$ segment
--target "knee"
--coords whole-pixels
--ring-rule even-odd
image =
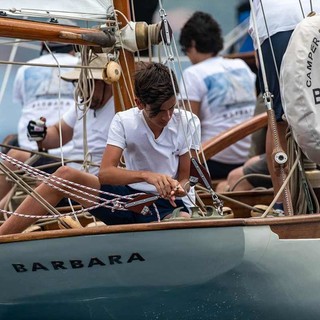
[[[30,158],[31,154],[29,152],[21,151],[23,150],[10,149],[7,155],[19,161],[24,162]]]
[[[234,183],[232,182],[236,181],[244,175],[243,169],[242,165],[241,167],[235,169],[231,171],[228,175],[227,180],[229,184]]]
[[[251,165],[256,163],[256,162],[260,161],[260,159],[261,155],[256,155],[258,156],[254,156],[247,160],[245,164],[243,165],[246,167],[251,166]]]
[[[30,153],[26,152],[20,150],[10,149],[7,154],[8,157],[12,158],[21,162],[24,162],[30,158]],[[18,169],[18,167],[14,162],[9,159],[10,160],[5,160],[4,159],[3,164],[9,168],[9,169],[14,170]]]
[[[75,177],[76,173],[76,169],[70,168],[72,167],[64,166],[60,166],[53,174],[53,175],[63,179],[71,181]]]

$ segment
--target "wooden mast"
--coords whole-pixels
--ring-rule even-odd
[[[121,103],[122,98],[125,109],[132,107],[133,96],[131,99],[127,89],[131,90],[130,84],[133,83],[134,63],[134,55],[130,52],[126,50],[120,50],[119,64],[121,65],[122,69],[122,75],[118,83],[113,84],[113,89],[115,105],[115,112],[123,110]],[[121,0],[114,0],[114,8],[122,13],[130,22],[131,18],[131,11],[129,1]],[[119,27],[124,27],[127,23],[127,22],[122,15],[118,14],[118,20],[121,25]],[[117,86],[119,86],[120,92],[122,93],[122,97],[120,97]]]

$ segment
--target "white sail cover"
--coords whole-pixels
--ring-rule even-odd
[[[41,12],[55,15],[56,16],[65,16],[76,19],[87,16],[105,17],[108,11],[113,4],[113,0],[78,0],[74,1],[58,0],[50,1],[28,0],[0,0],[0,10],[11,14],[20,14],[28,16],[30,12]],[[15,12],[11,9],[16,9],[16,13]]]
[[[295,140],[306,156],[316,163],[320,164],[320,65],[320,16],[316,15],[311,17],[307,17],[298,24],[292,35],[282,62],[280,73],[280,82],[281,96],[285,115],[292,130]]]

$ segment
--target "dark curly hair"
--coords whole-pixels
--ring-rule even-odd
[[[195,47],[198,52],[203,53],[212,53],[215,55],[222,50],[223,46],[223,39],[221,33],[221,29],[218,23],[214,20],[212,16],[208,14],[203,12],[198,11],[193,14],[185,24],[181,30],[179,41],[182,51],[186,51],[188,48],[192,47],[192,39],[195,43]]]
[[[177,81],[174,73],[169,68],[164,65],[160,63],[149,63],[141,62],[136,66],[135,81],[135,94],[137,98],[139,98],[142,103],[146,105],[147,103],[151,108],[151,112],[150,116],[153,117],[157,115],[160,111],[162,104],[179,92],[178,87]]]

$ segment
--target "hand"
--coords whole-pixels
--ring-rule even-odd
[[[44,140],[45,137],[47,132],[46,121],[46,119],[42,117],[40,119],[35,121],[33,120],[29,121],[27,128],[27,135],[29,140],[32,141],[40,141]]]
[[[175,193],[173,191],[178,183],[177,181],[171,178],[171,177],[164,174],[157,173],[153,172],[146,172],[145,180],[146,182],[155,186],[160,197],[165,198],[170,197],[170,196]]]
[[[174,195],[178,197],[182,197],[186,196],[187,193],[185,189],[183,189],[183,187],[179,184],[174,190]]]
[[[162,174],[151,172],[145,172],[145,176],[144,179],[146,182],[155,186],[160,197],[167,199],[168,199],[173,206],[176,206],[174,202],[175,198],[175,194],[177,191],[179,186],[179,182],[177,180],[173,179],[169,176]]]

